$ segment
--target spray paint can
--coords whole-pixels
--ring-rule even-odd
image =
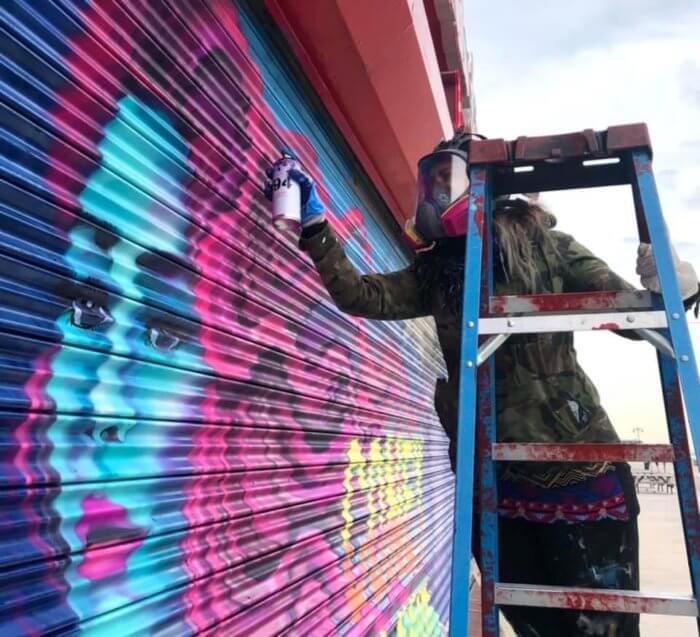
[[[274,227],[280,230],[299,230],[301,226],[301,194],[299,184],[289,178],[289,171],[293,169],[299,169],[299,164],[290,154],[282,153],[282,159],[274,164],[271,182],[272,188],[272,215]]]

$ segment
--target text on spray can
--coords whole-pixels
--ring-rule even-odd
[[[301,194],[299,185],[289,177],[289,170],[300,168],[296,160],[286,157],[274,164],[271,182],[272,188],[272,214],[274,226],[280,230],[299,230],[301,223]]]

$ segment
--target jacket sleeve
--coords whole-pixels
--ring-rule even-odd
[[[360,275],[349,261],[339,240],[328,222],[324,222],[322,226],[310,228],[304,231],[300,240],[300,248],[309,254],[314,263],[327,290],[339,309],[352,315],[381,320],[397,320],[414,318],[431,314],[430,308],[420,292],[415,270],[415,263],[404,269],[393,273]]]
[[[608,265],[569,235],[557,231],[553,232],[559,253],[564,261],[563,268],[564,292],[576,292],[634,290],[636,288],[610,269]]]
[[[560,232],[554,232],[560,254],[565,258],[565,266],[564,283],[566,292],[607,291],[637,289],[611,270],[606,263],[594,255],[587,249],[570,236]],[[696,306],[696,314],[700,302],[700,285],[698,291],[683,301],[686,311]]]

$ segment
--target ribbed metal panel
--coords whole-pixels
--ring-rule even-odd
[[[453,480],[447,463],[445,437],[432,409],[433,381],[443,367],[429,322],[369,322],[343,315],[333,306],[309,262],[289,238],[273,231],[260,185],[280,146],[293,147],[316,180],[352,261],[363,271],[391,271],[407,263],[385,211],[259,4],[223,0],[13,0],[0,6],[0,488],[0,635],[77,634],[100,635],[441,635],[446,629],[451,545]]]

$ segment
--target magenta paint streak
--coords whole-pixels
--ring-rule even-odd
[[[188,625],[197,630],[202,630],[244,609],[251,599],[251,589],[260,584],[251,574],[248,582],[226,587],[227,571],[257,554],[273,551],[280,535],[294,543],[294,531],[284,509],[286,495],[282,490],[272,494],[275,510],[262,517],[261,512],[270,506],[270,495],[260,501],[263,494],[254,482],[261,479],[247,464],[245,429],[236,426],[237,422],[249,422],[256,406],[264,405],[265,388],[251,386],[249,401],[239,401],[234,405],[226,404],[221,392],[226,381],[215,381],[207,388],[202,410],[207,421],[230,425],[216,430],[214,441],[210,429],[193,432],[193,448],[200,449],[213,445],[225,451],[219,466],[234,470],[237,474],[225,477],[206,475],[211,458],[195,452],[191,456],[192,467],[198,475],[190,484],[188,501],[193,504],[183,511],[192,527],[183,543],[187,569],[194,578],[201,578],[190,585],[185,596]],[[204,209],[192,210],[195,217],[215,236],[226,236],[232,232],[244,233],[254,250],[293,286],[301,271],[280,256],[264,230],[246,214],[254,197],[260,196],[250,184],[231,184],[231,191],[222,194],[236,198],[240,212],[227,215]],[[203,277],[194,289],[197,300],[195,309],[205,322],[219,325],[222,330],[240,332],[236,314],[221,316],[218,307],[236,305],[232,289],[236,288],[235,282],[228,280],[230,269],[223,270],[217,256],[218,244],[210,237],[203,237],[199,245],[194,247],[194,262]],[[243,380],[255,380],[255,371],[248,365],[241,365],[222,354],[223,349],[217,346],[219,332],[203,325],[200,338],[205,350],[205,362],[218,374]],[[283,446],[283,439],[290,440],[289,448],[299,448],[302,441],[301,425],[295,421],[291,408],[287,414],[269,414],[277,427],[284,426],[286,430],[270,432],[270,451]],[[230,5],[215,2],[212,7],[230,36],[243,52],[247,52],[248,47]],[[263,333],[288,334],[284,320],[278,314],[257,312],[255,329]],[[260,147],[269,146],[269,142],[258,137],[265,127],[262,119],[276,121],[269,109],[262,118],[256,111],[248,109],[246,131]],[[234,159],[244,173],[262,176],[264,167],[258,166],[252,150]],[[272,594],[290,574],[284,569],[284,560],[280,560],[272,576],[265,579],[265,586]],[[262,80],[251,73],[247,78],[252,88],[252,100],[258,107],[264,106]],[[231,43],[213,33],[202,32],[199,37],[212,46],[227,47],[234,59],[241,54],[231,49]],[[226,489],[227,496],[215,498],[216,483],[222,479],[239,482],[240,489]],[[271,276],[261,267],[246,273],[246,287],[259,285],[260,278]],[[227,282],[229,286],[215,294],[208,279]],[[221,525],[197,526],[221,517],[222,512],[230,520]],[[301,141],[291,134],[285,141],[295,148]],[[292,390],[285,377],[279,377],[279,387]],[[259,355],[264,351],[253,346],[252,353]],[[274,455],[268,459],[270,468],[275,466]],[[203,139],[200,151],[206,155],[207,149]],[[230,183],[224,180],[222,184],[225,190]],[[222,583],[227,594],[222,595]]]
[[[81,564],[77,568],[77,572],[83,577],[91,581],[97,581],[126,572],[127,561],[131,554],[142,545],[146,531],[128,520],[128,511],[123,507],[99,495],[93,494],[86,497],[81,504],[83,515],[76,524],[76,533],[86,547]],[[130,538],[135,536],[139,539],[112,543],[124,538]]]
[[[24,388],[30,404],[30,411],[20,426],[16,428],[17,453],[14,462],[28,487],[45,483],[51,478],[51,471],[47,461],[52,447],[47,439],[46,431],[52,420],[44,414],[37,413],[33,410],[46,409],[51,406],[51,400],[46,396],[45,388],[51,377],[51,361],[60,348],[55,346],[47,349],[34,361],[35,372],[27,381]],[[44,530],[46,520],[51,518],[50,502],[53,498],[41,489],[28,491],[22,505],[23,518],[26,524],[28,538],[39,554],[50,556],[56,554],[62,542],[60,538],[54,537]],[[44,576],[48,586],[57,591],[66,591],[66,584],[57,576],[57,572],[48,568]]]
[[[343,472],[326,464],[345,456],[348,439],[340,436],[322,452],[309,446],[305,437],[305,424],[294,414],[308,411],[304,375],[313,371],[305,367],[303,350],[299,350],[295,332],[281,315],[248,305],[246,318],[255,313],[254,330],[287,338],[284,361],[290,375],[281,370],[274,386],[289,393],[289,409],[264,416],[267,378],[257,378],[255,367],[232,361],[217,344],[219,333],[204,325],[200,336],[207,364],[219,375],[253,381],[248,397],[231,405],[224,398],[225,381],[211,382],[202,408],[208,421],[230,425],[220,429],[213,441],[211,428],[193,434],[194,450],[213,445],[225,450],[219,466],[236,471],[225,478],[205,475],[212,457],[194,451],[190,458],[196,476],[188,490],[190,506],[184,512],[192,527],[183,543],[187,569],[195,579],[185,595],[188,625],[199,631],[238,612],[237,626],[248,626],[246,634],[257,635],[255,626],[264,625],[267,633],[285,629],[295,610],[271,616],[264,608],[245,610],[252,600],[277,593],[303,574],[330,564],[323,577],[341,583],[341,590],[353,582],[350,565],[338,560],[338,551],[317,528],[301,525],[290,516],[290,507],[302,505],[305,488],[314,500],[330,498],[329,509],[338,511],[336,525],[342,525],[341,508]],[[258,226],[247,212],[260,193],[248,182],[223,195],[236,198],[239,211],[223,214],[201,208],[191,212],[215,237],[241,233],[266,267],[248,266],[244,292],[260,288],[265,281],[273,288],[280,283],[271,278],[270,269],[291,289],[309,287],[316,274],[270,240],[269,228]],[[205,322],[219,325],[222,330],[241,333],[236,312],[222,317],[220,307],[236,307],[235,282],[228,280],[232,268],[222,269],[216,242],[206,236],[192,249],[196,268],[204,276],[195,288],[196,310]],[[262,132],[277,119],[264,100],[261,76],[249,72],[246,78],[251,101],[262,113],[249,108],[245,126],[256,147],[265,148],[271,145]],[[264,476],[259,474],[260,464],[248,466],[247,457],[260,458],[246,453],[249,434],[238,423],[267,425],[267,420],[275,424],[268,434]],[[371,253],[361,211],[352,209],[334,223],[342,239],[354,238],[366,258]],[[242,51],[248,53],[248,44],[229,5],[215,2],[212,7],[229,35]],[[306,168],[318,177],[316,156],[309,142],[297,133],[278,130],[286,144],[298,151]],[[330,611],[326,603],[317,609],[322,628],[329,633],[350,609]],[[252,148],[233,162],[250,175],[265,174]],[[333,353],[345,375],[362,374],[342,347]],[[261,567],[265,575],[256,575],[239,566],[262,554],[268,555]],[[238,483],[239,489],[227,489],[225,497],[212,498],[217,480]],[[199,34],[212,48],[231,46],[213,32]],[[369,347],[367,332],[357,321],[358,350],[361,355]],[[230,519],[205,531],[198,526],[223,514]],[[351,420],[335,424],[339,433],[356,426]],[[370,398],[357,391],[355,405],[369,404]],[[214,289],[207,279],[229,283],[226,289]],[[251,352],[260,358],[270,352],[252,345]],[[321,198],[330,207],[326,191],[320,179]],[[305,589],[318,589],[322,582],[312,582]],[[270,489],[261,489],[260,481],[270,481]],[[332,383],[325,390],[333,400]],[[232,57],[241,54],[231,49]],[[201,152],[208,152],[203,142]]]
[[[118,13],[119,3],[114,0],[100,2],[100,11],[86,10],[82,16],[86,22],[86,30],[76,35],[71,41],[70,51],[63,62],[74,83],[66,83],[58,97],[57,106],[52,113],[53,125],[71,138],[71,146],[67,146],[58,139],[52,154],[56,159],[45,178],[57,202],[57,226],[63,230],[68,230],[75,219],[64,211],[79,211],[81,207],[78,198],[84,188],[86,175],[91,173],[94,160],[100,161],[100,154],[97,147],[102,138],[104,126],[113,118],[117,111],[117,102],[123,93],[121,87],[114,85],[111,79],[112,74],[118,77],[120,64],[112,57],[105,54],[104,44],[115,40],[121,42],[124,59],[129,59],[133,53],[119,33],[124,30],[116,21],[104,18]],[[73,152],[68,159],[64,153],[70,152],[73,146],[79,147],[81,152]],[[96,91],[104,102],[99,103],[90,95]],[[93,121],[86,122],[84,113],[89,113]]]
[[[47,348],[34,362],[34,373],[25,384],[24,389],[28,399],[30,412],[22,424],[16,428],[15,432],[18,448],[14,463],[24,477],[27,485],[32,485],[43,481],[47,478],[48,472],[44,470],[44,464],[40,462],[34,456],[39,455],[41,460],[45,460],[50,452],[50,446],[43,432],[35,431],[38,423],[46,422],[46,415],[32,413],[36,411],[50,409],[52,402],[45,392],[46,385],[51,379],[51,361],[61,348],[55,346]],[[37,443],[38,438],[42,443]]]

